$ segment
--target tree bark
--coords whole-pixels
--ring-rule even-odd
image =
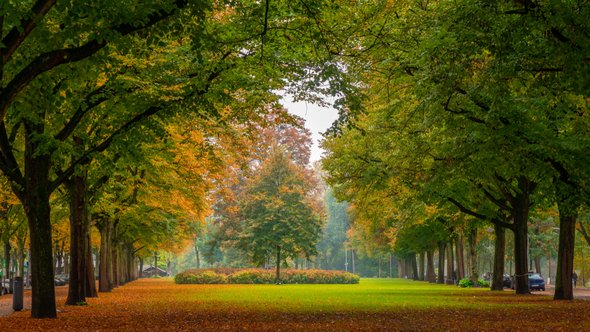
[[[428,250],[427,253],[427,281],[431,283],[435,283],[436,281],[436,276],[434,266],[434,254],[433,250]]]
[[[78,305],[86,302],[86,296],[87,254],[87,242],[88,222],[86,196],[86,185],[85,176],[81,175],[74,175],[67,183],[70,196],[70,253],[71,261],[68,296],[66,300],[66,305]]]
[[[4,242],[4,264],[5,262],[4,269],[5,272],[4,277],[6,279],[10,279],[11,276],[10,273],[11,249],[10,243],[8,239],[7,238]]]
[[[464,259],[464,257],[463,252],[464,254],[463,241],[462,236],[458,235],[456,241],[456,252],[457,274],[457,279],[460,280],[464,278],[465,278]]]
[[[493,278],[491,286],[491,291],[503,291],[504,258],[505,256],[505,228],[498,225],[494,225],[495,239],[494,261],[493,270]]]
[[[84,277],[85,285],[85,297],[98,297],[96,286],[95,271],[93,261],[92,253],[91,236],[89,229],[86,235],[87,236],[86,243],[87,248],[86,249],[86,263],[85,265],[86,269],[86,273]]]
[[[410,257],[412,269],[412,279],[415,280],[419,280],[418,271],[417,260],[416,255],[414,252]]]
[[[474,285],[477,285],[478,280],[477,261],[476,243],[477,241],[477,229],[474,225],[470,225],[468,232],[469,259],[470,279]]]
[[[540,274],[542,274],[541,271],[541,257],[540,255],[535,257],[534,258],[535,271]]]
[[[437,283],[440,284],[444,284],[445,282],[444,278],[445,274],[445,249],[446,247],[444,242],[440,241],[438,244],[438,253],[439,251],[438,259],[439,257],[438,264],[438,274]]]
[[[423,252],[421,252],[419,258],[419,279],[420,281],[424,281],[425,279],[425,253]]]
[[[558,205],[560,221],[559,244],[554,299],[557,300],[573,300],[573,287],[572,280],[574,255],[575,233],[575,229],[578,211],[578,205],[570,199],[563,192],[558,192]]]
[[[393,261],[392,263],[393,258],[391,254],[389,254],[388,257],[388,265],[389,269],[388,278],[393,278]]]
[[[138,277],[141,278],[143,277],[143,270],[144,262],[143,257],[139,257],[139,266]]]
[[[352,273],[354,274],[356,273],[355,256],[355,251],[353,248],[351,251],[351,259],[352,269]]]
[[[276,273],[275,280],[276,284],[280,284],[280,270],[281,252],[281,248],[278,244],[276,247]]]
[[[453,242],[451,239],[447,245],[447,269],[446,267],[447,274],[446,283],[451,285],[455,283],[454,276],[454,269],[453,246]]]
[[[49,198],[50,194],[49,176],[50,160],[50,155],[34,155],[38,150],[34,136],[28,127],[26,136],[25,153],[25,189],[22,201],[27,217],[30,232],[31,270],[32,298],[31,317],[36,318],[56,318],[56,313],[52,245]],[[36,128],[36,132],[43,132],[42,128]]]
[[[200,267],[200,255],[199,250],[196,239],[195,241],[195,247],[196,263],[196,268],[199,269]]]
[[[101,220],[100,228],[99,228],[101,239],[100,255],[99,274],[99,292],[111,292],[111,287],[110,274],[109,274],[111,263],[110,259],[111,255],[111,250],[108,239],[110,227],[111,222],[109,218],[105,218]]]

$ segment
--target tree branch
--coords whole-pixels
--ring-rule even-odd
[[[76,160],[50,184],[50,193],[54,190],[73,174],[77,166],[89,162],[91,159],[91,155],[95,153],[102,152],[108,148],[113,142],[114,138],[130,129],[133,125],[150,116],[164,109],[160,106],[152,106],[137,115],[115,131],[101,143],[89,149],[80,157]]]
[[[12,79],[1,93],[0,104],[0,120],[4,117],[9,106],[20,91],[30,83],[34,79],[43,73],[48,71],[60,65],[79,61],[89,57],[97,52],[107,45],[107,40],[98,40],[94,39],[79,47],[56,50],[41,54],[37,57],[16,75]],[[123,36],[149,27],[166,18],[170,17],[175,11],[174,9],[168,12],[162,10],[148,15],[147,23],[140,25],[134,25],[126,23],[113,28],[113,31],[118,33]],[[187,5],[185,0],[176,0],[177,8],[181,8]]]
[[[484,194],[489,200],[500,208],[504,210],[509,211],[511,210],[509,206],[504,202],[497,198],[486,189],[482,186],[480,186],[480,188],[483,192]]]
[[[55,135],[55,139],[63,141],[69,137],[76,127],[80,122],[85,114],[93,108],[99,105],[105,101],[109,99],[106,94],[109,91],[106,84],[93,91],[89,93],[73,115],[62,129]]]
[[[0,154],[2,157],[3,162],[6,169],[3,170],[6,176],[13,182],[19,185],[24,188],[24,181],[22,173],[12,150],[10,142],[8,138],[4,121],[0,121]]]
[[[490,218],[484,215],[478,213],[474,211],[467,208],[459,202],[451,197],[447,197],[447,200],[457,207],[460,211],[464,213],[472,216],[481,220],[487,221],[505,228],[512,229],[513,229],[514,225],[507,223],[503,221],[498,218]]]
[[[1,49],[0,66],[4,66],[7,62],[22,43],[31,32],[35,28],[37,24],[55,4],[57,0],[38,0],[33,6],[29,15],[21,20],[18,24],[14,26],[2,40],[2,43],[5,48]]]
[[[590,244],[590,236],[587,231],[585,227],[582,222],[579,222],[579,226],[580,226],[578,230],[583,236],[586,241],[589,246]]]

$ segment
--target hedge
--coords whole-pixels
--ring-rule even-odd
[[[275,282],[275,275],[274,270],[256,269],[213,268],[211,269],[194,269],[185,271],[180,273],[175,276],[175,282],[178,284],[222,284],[226,283],[231,284],[271,284]],[[320,270],[305,270],[283,269],[281,272],[281,283],[286,284],[358,284],[360,279],[358,275],[342,271]]]

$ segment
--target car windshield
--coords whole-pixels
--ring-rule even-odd
[[[533,277],[534,278],[542,278],[542,276],[540,274],[536,273],[530,273],[529,276],[529,278]]]

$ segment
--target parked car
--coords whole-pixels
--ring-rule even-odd
[[[66,285],[66,281],[62,279],[57,277],[56,275],[54,278],[54,282],[55,286],[62,286]]]
[[[510,275],[508,274],[504,274],[503,277],[503,287],[506,288],[512,288],[512,279]]]
[[[544,279],[541,275],[541,274],[537,273],[530,271],[532,272],[528,272],[529,288],[530,290],[534,290],[545,291],[545,283]],[[511,278],[511,288],[513,289],[515,288],[514,277],[513,275]]]
[[[544,279],[539,273],[535,273],[529,272],[529,277],[528,275],[529,281],[529,286],[530,290],[536,290],[545,291],[545,283]]]
[[[0,283],[0,295],[5,295],[10,293],[11,289],[10,284],[10,280],[6,279],[2,279]]]
[[[68,284],[69,282],[69,275],[65,274],[59,274],[55,276],[56,279],[60,279],[60,280],[65,283],[63,284]]]

